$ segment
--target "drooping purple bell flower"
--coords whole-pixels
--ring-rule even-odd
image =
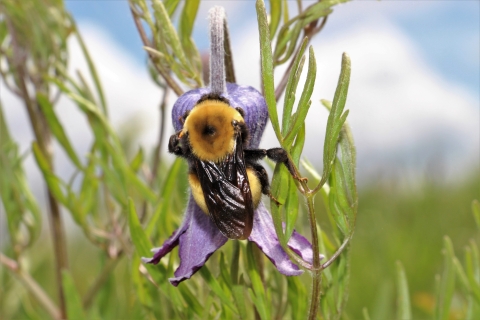
[[[180,265],[174,273],[175,277],[168,280],[175,286],[189,278],[204,265],[210,256],[218,249],[225,244],[228,239],[219,230],[211,218],[202,211],[191,195],[182,224],[160,248],[153,249],[154,254],[153,258],[143,258],[143,262],[156,264],[175,247],[179,246]],[[232,107],[241,107],[245,113],[244,118],[250,133],[250,139],[245,149],[257,149],[268,119],[268,110],[263,96],[255,89],[251,87],[227,83],[226,92],[221,95],[227,99]],[[254,242],[264,253],[281,273],[288,276],[300,275],[304,272],[296,264],[292,263],[287,254],[281,246],[277,237],[271,215],[261,202],[254,212],[253,230],[247,240]],[[181,130],[183,125],[180,119],[185,112],[192,109],[203,95],[211,92],[209,88],[200,88],[184,93],[175,103],[172,112],[172,119],[175,130]],[[313,259],[313,253],[309,241],[294,231],[288,243],[289,247],[303,259],[311,263]]]

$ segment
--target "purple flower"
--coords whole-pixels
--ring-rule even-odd
[[[182,224],[160,248],[153,249],[154,254],[153,258],[143,258],[143,262],[156,264],[175,247],[179,245],[180,264],[174,274],[175,278],[168,279],[175,286],[189,278],[204,265],[210,256],[229,240],[219,230],[209,216],[202,211],[191,195]],[[304,272],[291,261],[281,246],[275,232],[272,217],[261,202],[254,213],[253,229],[247,240],[255,242],[281,273],[288,276],[299,275]],[[258,91],[251,87],[227,83],[227,93],[222,96],[229,100],[231,107],[242,107],[245,113],[244,118],[250,133],[250,139],[247,148],[257,148],[268,118],[268,110],[264,98]],[[183,129],[180,118],[187,110],[191,110],[203,95],[210,92],[210,88],[201,88],[187,92],[176,101],[172,111],[172,120],[176,131]],[[289,247],[302,258],[308,262],[312,263],[313,255],[311,244],[304,237],[294,231],[288,243]]]

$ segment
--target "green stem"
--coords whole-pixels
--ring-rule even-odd
[[[31,293],[50,315],[54,319],[61,319],[61,312],[54,303],[38,284],[28,273],[24,273],[20,268],[17,262],[7,257],[0,253],[0,263],[7,267],[14,275],[27,289]]]
[[[307,202],[310,224],[312,240],[313,258],[313,262],[312,281],[311,302],[309,310],[309,314],[308,319],[316,319],[316,315],[318,311],[320,298],[321,288],[321,270],[319,247],[319,240],[318,236],[316,219],[313,200],[314,194],[307,194]],[[308,187],[305,182],[303,182],[305,191]]]

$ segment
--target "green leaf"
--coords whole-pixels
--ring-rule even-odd
[[[161,189],[162,191],[160,196],[161,202],[159,206],[150,220],[148,224],[146,229],[146,233],[150,236],[152,235],[155,228],[159,228],[159,221],[162,216],[165,218],[169,211],[172,201],[173,197],[181,170],[183,162],[183,159],[177,158],[172,165],[168,171],[168,174],[163,185]],[[165,219],[161,222],[165,225]],[[161,230],[165,232],[168,230]]]
[[[85,44],[81,35],[78,31],[73,19],[70,19],[71,23],[75,26],[75,36],[76,36],[83,54],[87,62],[88,67],[90,74],[92,77],[100,100],[100,104],[102,108],[103,114],[108,115],[107,105],[101,82],[92,59]]]
[[[363,319],[365,320],[369,320],[371,319],[369,315],[368,310],[365,306],[362,310]]]
[[[341,231],[344,236],[350,234],[351,228],[348,218],[350,215],[349,210],[350,212],[351,208],[345,195],[345,181],[343,168],[341,163],[338,159],[334,164],[330,174],[330,188],[329,199],[330,211],[337,225]]]
[[[262,80],[263,84],[263,89],[269,113],[269,116],[274,130],[278,140],[282,140],[279,123],[275,95],[274,79],[273,66],[272,53],[267,15],[264,2],[263,0],[257,0],[256,3],[257,18],[258,22],[260,43],[261,65]]]
[[[351,230],[355,225],[358,206],[358,196],[356,186],[356,152],[350,128],[346,121],[345,121],[340,134],[339,144],[341,152],[341,161],[343,169],[344,184],[345,188],[344,191],[346,200],[350,209],[347,212]]]
[[[475,258],[473,252],[475,249],[472,242],[472,247],[467,247],[465,253],[465,263],[466,275],[468,280],[468,284],[475,298],[480,304],[480,287],[477,276],[478,274],[478,270],[477,268],[478,262],[475,262]]]
[[[297,41],[299,37],[302,30],[302,26],[300,23],[296,23],[291,30],[287,32],[283,42],[279,45],[279,49],[280,49],[278,53],[284,54],[283,58],[281,58],[280,54],[274,54],[275,59],[274,62],[275,66],[281,65],[288,61],[292,55],[295,49]]]
[[[297,46],[298,40],[302,30],[312,22],[328,15],[332,12],[331,7],[337,4],[348,1],[346,0],[329,0],[315,3],[307,8],[297,16],[292,17],[290,20],[286,21],[280,30],[275,47],[274,60],[276,65],[280,65],[288,61],[291,57]],[[288,18],[288,12],[284,18],[284,20]]]
[[[285,225],[286,223],[285,230],[285,241],[288,242],[293,232],[298,217],[299,207],[299,199],[296,186],[292,177],[290,175],[289,179],[288,190],[288,196],[286,200],[285,207],[286,216]]]
[[[397,274],[397,319],[412,319],[411,307],[410,302],[410,298],[407,278],[403,266],[399,260],[396,264]]]
[[[73,278],[67,270],[62,270],[62,282],[65,295],[65,299],[67,307],[67,318],[74,320],[87,319],[84,312],[82,305],[81,298],[75,286]]]
[[[140,167],[143,163],[144,159],[144,156],[143,149],[140,147],[137,153],[130,163],[130,167],[133,172],[137,172],[140,168]]]
[[[444,239],[444,269],[440,280],[436,304],[435,318],[444,320],[449,319],[450,308],[454,292],[455,286],[455,269],[453,265],[453,260],[454,254],[453,249],[453,245],[449,237],[445,236]]]
[[[194,70],[192,76],[196,81],[198,86],[203,86],[202,67],[202,63],[201,59],[200,54],[194,42],[191,37],[192,32],[194,24],[197,14],[200,1],[198,0],[194,0],[190,1],[185,1],[181,16],[180,15],[179,30],[179,35],[187,60],[190,64]]]
[[[308,294],[305,286],[299,279],[299,277],[287,277],[288,287],[287,293],[288,299],[289,304],[290,302],[291,310],[291,319],[305,317],[307,314],[308,299],[303,299],[298,297],[306,297]]]
[[[14,251],[18,254],[22,246],[30,246],[38,237],[41,230],[42,215],[39,207],[29,187],[22,164],[23,160],[19,153],[18,145],[11,138],[3,112],[1,102],[0,105],[0,171],[1,175],[0,184],[0,199],[3,205],[7,220],[8,230],[13,247],[17,249]],[[25,239],[25,235],[22,231],[24,230],[23,226],[27,228],[28,232],[28,239]]]
[[[313,47],[310,45],[309,54],[309,65],[308,69],[307,76],[300,100],[298,104],[297,111],[294,117],[293,123],[289,128],[288,132],[284,140],[283,144],[284,148],[289,148],[302,125],[304,125],[307,114],[311,103],[310,99],[312,94],[315,82],[316,74],[316,63],[314,55]]]
[[[287,133],[288,128],[290,128],[290,124],[292,117],[292,111],[295,100],[295,95],[297,87],[302,71],[305,60],[304,54],[308,43],[308,39],[304,38],[297,55],[294,61],[287,83],[285,93],[285,99],[283,112],[282,119],[282,134],[285,136]]]
[[[305,126],[305,122],[300,128],[300,129],[297,134],[296,137],[294,144],[291,150],[291,151],[292,160],[298,169],[299,166],[300,158],[303,151],[303,147],[304,147],[306,133],[304,132],[306,131]]]
[[[453,263],[453,264],[455,268],[456,274],[463,289],[467,295],[472,295],[475,300],[480,304],[480,289],[478,285],[475,281],[476,280],[471,281],[465,272],[459,260],[455,257],[454,256]]]
[[[61,186],[63,182],[52,172],[49,164],[47,159],[43,154],[38,145],[36,141],[32,143],[32,148],[34,155],[36,161],[41,171],[49,189],[55,198],[61,203],[65,205],[67,204],[66,198],[62,190]]]
[[[270,5],[270,30],[269,28],[270,36],[270,40],[272,40],[273,39],[278,28],[282,12],[282,5],[281,0],[271,0],[269,1]]]
[[[164,0],[163,2],[165,7],[167,11],[169,16],[172,17],[180,1],[181,0]]]
[[[270,319],[268,304],[265,290],[258,270],[258,266],[256,262],[255,257],[253,253],[253,246],[252,242],[248,242],[247,247],[248,274],[250,278],[252,284],[253,290],[249,289],[249,293],[262,320]]]
[[[134,203],[132,199],[128,199],[128,207],[129,219],[128,219],[131,238],[135,246],[137,252],[139,256],[147,257],[151,255],[150,249],[153,247],[150,242],[146,234],[141,225],[136,212]]]
[[[351,71],[350,60],[347,54],[345,52],[342,57],[342,66],[333,102],[327,122],[325,141],[324,146],[324,156],[323,163],[324,167],[322,176],[322,180],[326,180],[328,176],[335,159],[336,148],[341,128],[343,124],[345,117],[343,113],[347,97]]]
[[[233,285],[232,290],[232,292],[234,299],[241,320],[242,319],[248,319],[247,314],[247,307],[246,307],[244,287],[243,285]]]
[[[139,271],[139,269],[141,262],[140,256],[136,252],[133,256],[131,263],[131,274],[130,276],[134,285],[135,290],[135,294],[141,304],[150,308],[151,308],[151,299],[146,287],[145,283],[145,279]]]
[[[157,30],[161,30],[162,34],[162,38],[158,40],[157,46],[163,44],[164,48],[156,48],[165,55],[165,58],[169,60],[169,65],[182,82],[186,82],[185,73],[191,76],[195,76],[195,73],[185,54],[185,52],[179,37],[161,0],[152,0],[152,5],[156,21]],[[189,22],[184,22],[184,27],[185,33],[188,33],[189,27],[188,28]],[[193,12],[194,6],[188,8],[189,15]],[[171,49],[171,53],[167,48],[167,47]],[[179,63],[176,62],[177,58]]]
[[[188,308],[191,308],[195,314],[200,315],[204,314],[203,313],[203,307],[199,300],[198,299],[197,295],[194,294],[187,284],[183,283],[184,284],[180,284],[177,288],[180,292],[183,298],[187,304]]]
[[[200,268],[199,272],[210,288],[217,296],[222,302],[223,304],[224,305],[231,309],[232,311],[237,312],[237,310],[236,306],[232,303],[230,299],[231,295],[228,291],[223,290],[219,283],[216,279],[211,273],[207,267],[208,266],[202,266],[204,267]]]
[[[270,209],[272,216],[276,233],[279,240],[281,244],[286,245],[286,240],[283,232],[281,210],[286,201],[288,194],[289,190],[288,186],[290,179],[290,175],[286,167],[282,164],[277,164],[275,168],[272,180],[271,187],[271,192],[274,197],[280,202],[280,206],[273,201],[271,201]]]
[[[41,108],[50,129],[53,134],[64,149],[69,157],[76,166],[77,168],[82,169],[82,165],[64,130],[53,109],[53,106],[45,95],[38,93],[37,96],[37,100]]]
[[[193,27],[197,14],[200,1],[198,0],[185,1],[185,3],[180,17],[179,32],[179,36],[182,43],[183,43],[190,38],[192,33]]]

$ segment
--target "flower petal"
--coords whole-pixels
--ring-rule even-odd
[[[185,215],[192,217],[187,221],[186,231],[180,235],[179,242],[179,250],[180,264],[174,274],[175,278],[168,279],[174,286],[178,286],[179,283],[189,278],[202,267],[211,255],[218,249],[226,243],[227,239],[218,229],[209,216],[202,212],[191,196]]]
[[[294,230],[287,244],[290,248],[304,260],[310,263],[310,264],[313,263],[313,252],[311,243],[304,237],[300,234],[298,233]],[[324,254],[320,254],[320,260],[324,258]]]
[[[287,254],[281,246],[276,235],[272,219],[270,214],[261,202],[257,209],[255,210],[253,226],[252,232],[248,240],[256,243],[257,245],[271,261],[276,267],[280,273],[289,276],[299,275],[303,273],[301,269],[291,261]]]
[[[222,95],[230,101],[230,105],[235,108],[240,107],[245,111],[245,121],[249,129],[250,137],[248,148],[257,148],[266,125],[268,118],[268,110],[263,95],[251,86],[242,86],[231,83],[227,83],[227,93]],[[181,130],[183,125],[180,119],[186,111],[191,110],[197,103],[200,98],[207,93],[211,92],[210,88],[199,88],[187,92],[178,98],[173,107],[172,112],[172,122],[176,131]]]

